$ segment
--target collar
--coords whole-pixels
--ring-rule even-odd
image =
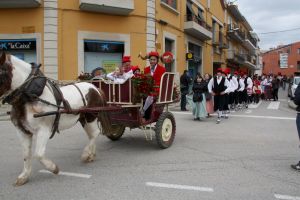
[[[23,90],[27,85],[28,82],[33,78],[37,76],[43,76],[42,72],[40,70],[41,64],[37,65],[39,64],[34,63],[30,63],[31,65],[31,72],[27,78],[24,82],[23,84],[22,84],[18,87],[12,91],[8,92],[8,94],[4,96],[2,101],[3,105],[5,103],[11,104],[15,99],[19,99],[18,98],[23,91]]]

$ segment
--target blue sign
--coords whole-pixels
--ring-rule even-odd
[[[22,40],[16,39],[18,40],[0,40],[0,50],[6,51],[15,50],[36,50],[36,40],[32,39],[26,39]]]
[[[93,52],[110,53],[123,53],[124,51],[124,43],[122,42],[107,41],[91,40],[85,40],[84,43],[84,51],[87,52]]]

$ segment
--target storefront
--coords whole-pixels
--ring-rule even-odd
[[[84,40],[84,71],[90,73],[95,69],[98,68],[103,68],[106,73],[112,72],[113,71],[122,64],[121,63],[121,62],[124,51],[124,42],[114,41],[91,40]]]
[[[188,42],[188,52],[193,54],[193,59],[189,59],[187,60],[188,64],[188,70],[190,75],[194,78],[195,78],[197,73],[199,72],[202,73],[202,47],[193,43]]]
[[[37,47],[36,43],[36,39],[1,39],[0,42],[0,50],[11,54],[29,63],[33,62],[37,62],[37,51],[36,47]]]

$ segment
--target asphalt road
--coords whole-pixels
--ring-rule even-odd
[[[157,147],[155,140],[147,141],[142,131],[138,130],[127,130],[124,136],[117,142],[113,142],[103,136],[99,137],[97,141],[97,157],[95,162],[88,164],[80,162],[80,156],[84,147],[87,143],[87,137],[79,126],[56,135],[47,145],[47,154],[59,167],[61,171],[68,174],[56,175],[40,172],[43,168],[37,161],[33,161],[33,172],[29,182],[25,185],[20,187],[13,187],[13,183],[23,167],[21,146],[15,133],[15,129],[9,121],[0,122],[1,130],[0,151],[0,200],[7,200],[48,200],[53,199],[66,200],[131,199],[170,199],[180,200],[184,199],[223,200],[262,200],[283,199],[300,200],[300,172],[293,171],[289,166],[300,159],[299,141],[297,135],[295,123],[295,111],[288,107],[288,102],[282,95],[280,103],[264,102],[257,106],[252,104],[249,109],[231,113],[231,117],[220,124],[215,123],[215,116],[202,121],[194,121],[190,112],[181,112],[174,108],[173,109],[177,125],[176,137],[174,143],[170,148],[162,150]]]

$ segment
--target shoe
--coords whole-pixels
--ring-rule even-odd
[[[300,171],[300,162],[299,160],[298,164],[292,164],[291,167],[292,168],[296,170]]]
[[[197,120],[201,121],[200,117],[198,117]]]
[[[221,121],[221,119],[219,117],[216,122],[218,125]]]
[[[197,121],[198,119],[199,118],[194,118],[194,121]]]
[[[186,109],[181,109],[181,111],[189,111]]]
[[[228,115],[224,115],[226,116],[223,118],[228,119],[229,118]]]

